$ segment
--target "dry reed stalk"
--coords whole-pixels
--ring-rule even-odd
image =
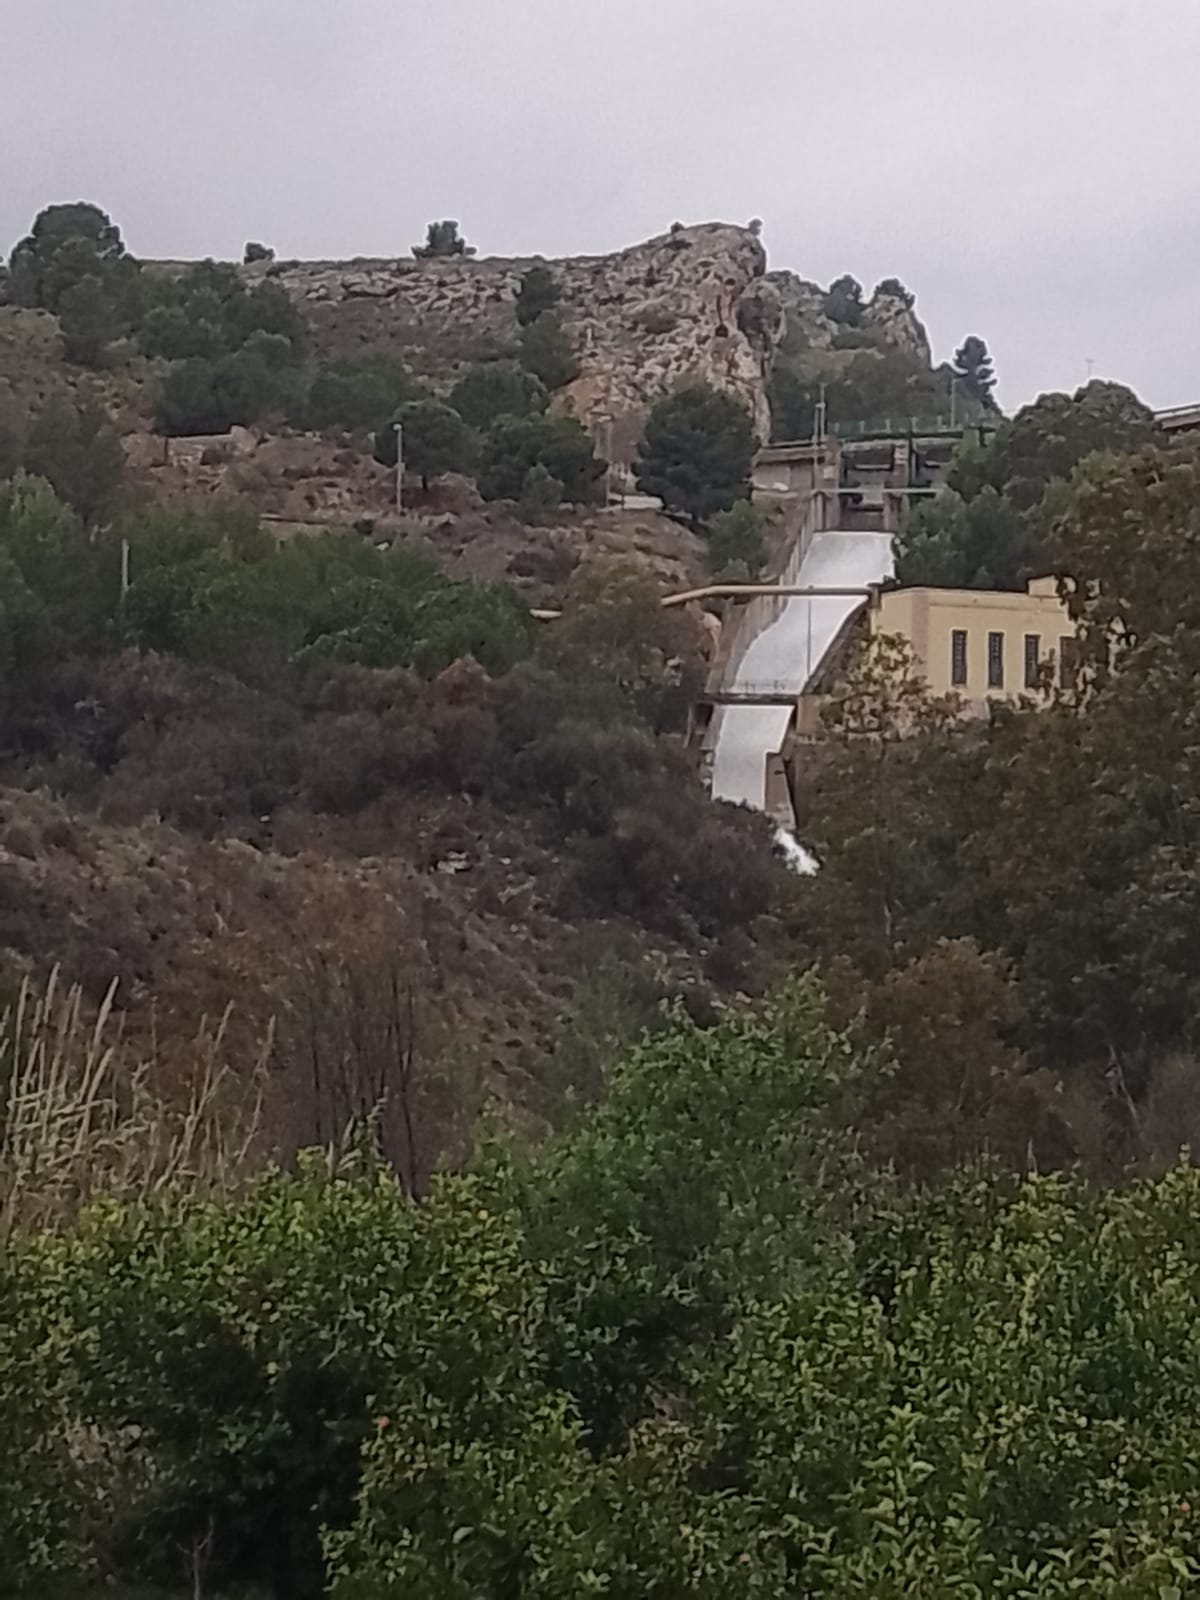
[[[140,1059],[123,1043],[121,1021],[114,1009],[116,980],[90,1021],[79,986],[64,988],[56,968],[40,990],[26,978],[15,1002],[0,1018],[0,1240],[18,1228],[52,1227],[98,1193],[141,1198],[169,1184],[211,1189],[231,1188],[246,1171],[261,1121],[263,1080],[272,1041],[268,1036],[249,1080],[233,1070],[225,1057],[230,1008],[215,1025],[203,1020],[192,1048],[193,1071],[185,1098],[169,1103],[154,1089],[154,1059]]]

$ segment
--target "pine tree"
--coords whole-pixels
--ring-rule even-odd
[[[985,341],[973,335],[965,339],[963,345],[955,352],[954,363],[955,377],[967,395],[979,404],[992,411],[999,410],[993,394],[996,382],[994,366]]]
[[[557,315],[552,311],[544,311],[524,329],[521,340],[520,364],[540,380],[548,390],[554,391],[571,382],[579,374],[579,363]]]
[[[637,466],[637,482],[644,493],[660,497],[667,509],[682,512],[695,525],[730,507],[748,494],[754,442],[750,417],[738,401],[727,394],[699,385],[676,391],[656,404],[648,416]]]
[[[544,263],[537,263],[523,275],[515,303],[517,322],[524,328],[535,322],[542,314],[553,310],[559,299],[559,291],[552,272]]]
[[[412,247],[412,253],[416,259],[461,258],[473,257],[476,253],[475,248],[467,245],[459,230],[458,221],[450,219],[428,223],[425,245]]]
[[[88,275],[66,290],[61,297],[59,315],[66,359],[75,364],[90,367],[97,367],[114,331],[114,319],[111,305],[103,283],[98,276]]]

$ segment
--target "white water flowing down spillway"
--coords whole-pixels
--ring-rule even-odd
[[[770,684],[800,696],[839,631],[862,600],[853,596],[789,597],[777,619],[754,639],[735,669],[727,687],[734,689]],[[713,797],[765,809],[766,757],[781,748],[794,709],[787,705],[734,705],[721,708],[715,733],[712,772]],[[794,579],[796,586],[861,588],[884,581],[893,571],[892,537],[886,532],[817,531]]]

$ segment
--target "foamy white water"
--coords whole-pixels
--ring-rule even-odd
[[[804,689],[842,625],[862,601],[854,596],[809,598],[790,596],[776,621],[754,640],[738,665],[730,686],[782,685],[797,697]],[[715,797],[765,809],[765,756],[781,747],[793,710],[787,705],[721,707],[715,735],[711,790]],[[863,587],[884,581],[894,571],[891,534],[828,530],[816,533],[794,581],[798,585],[817,587]]]
[[[795,873],[805,876],[814,875],[819,869],[819,864],[816,858],[804,845],[800,843],[789,829],[780,826],[775,831],[774,840],[782,855],[787,866]]]

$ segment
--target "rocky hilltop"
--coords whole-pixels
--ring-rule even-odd
[[[796,343],[815,351],[834,350],[838,325],[825,314],[826,293],[819,285],[785,269],[768,272],[767,283],[781,303],[784,334],[791,333]],[[932,366],[932,351],[927,332],[908,300],[881,285],[862,310],[862,331],[927,367]]]
[[[688,227],[676,224],[666,233],[614,254],[550,260],[560,292],[559,314],[580,360],[580,374],[562,393],[560,403],[589,426],[617,462],[632,461],[646,411],[659,396],[688,381],[701,381],[736,395],[749,409],[762,440],[771,434],[767,389],[776,352],[787,335],[812,349],[831,347],[837,327],[825,317],[820,289],[788,272],[769,272],[759,227],[710,223]],[[458,258],[423,260],[408,258],[279,263],[269,269],[303,310],[318,355],[345,357],[381,348],[405,360],[436,386],[446,386],[470,362],[514,353],[517,330],[514,307],[522,275],[538,258]],[[878,295],[867,306],[864,321],[891,345],[929,361],[928,337],[912,310],[902,300]]]

